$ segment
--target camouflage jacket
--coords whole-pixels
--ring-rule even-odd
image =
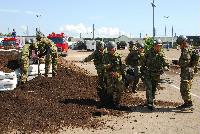
[[[106,72],[116,72],[120,74],[123,74],[122,65],[121,59],[121,55],[116,52],[112,55],[109,53],[105,53],[103,57],[103,62],[104,68]]]
[[[199,57],[198,52],[195,51],[197,50],[193,50],[188,48],[183,48],[185,49],[181,49],[181,55],[179,59],[179,64],[181,68],[194,67],[198,64]]]
[[[126,64],[126,65],[130,65],[132,67],[137,66],[141,66],[143,64],[144,58],[144,53],[141,53],[137,50],[134,50],[130,51],[130,52],[126,58],[125,60]]]
[[[25,44],[22,49],[20,53],[20,58],[22,59],[26,59],[29,58],[27,59],[31,58],[32,50],[30,46],[30,44]]]
[[[192,68],[198,65],[191,64],[192,60],[195,60],[195,59],[192,59],[193,53],[193,51],[192,50],[188,48],[183,48],[185,49],[181,49],[181,55],[179,59],[179,65],[181,68],[181,73],[180,75],[181,79],[186,80],[190,80],[193,78],[194,72],[194,68]],[[197,60],[196,62],[198,63],[198,59],[196,59]]]
[[[137,48],[134,44],[133,46],[129,46],[129,50],[130,52],[138,49]]]
[[[191,56],[191,52],[189,48],[184,48],[186,49],[181,49],[181,55],[179,59],[179,65],[181,68],[185,68],[190,67]]]
[[[41,40],[36,42],[37,46],[38,46],[38,50],[40,53],[44,53],[46,55],[49,51],[49,54],[53,54],[57,53],[57,48],[55,44],[50,40],[47,38],[41,38]]]
[[[143,68],[146,73],[150,73],[152,75],[159,75],[163,73],[164,69],[165,66],[169,66],[169,65],[166,61],[166,60],[165,56],[163,52],[156,53],[152,47],[151,49],[147,51],[144,57],[144,63],[142,68]]]
[[[102,66],[103,62],[102,62],[104,51],[97,50],[96,49],[93,53],[84,59],[84,62],[88,62],[92,60],[94,61],[94,65],[97,67],[98,66]]]

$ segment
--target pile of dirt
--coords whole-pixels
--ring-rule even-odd
[[[128,107],[118,109],[108,105],[107,107],[101,108],[97,108],[99,99],[96,92],[97,81],[97,77],[88,75],[89,72],[72,64],[64,63],[58,67],[58,75],[54,78],[46,78],[41,76],[34,79],[30,81],[25,84],[20,86],[13,91],[7,92],[0,92],[0,132],[5,133],[16,131],[22,133],[40,133],[45,132],[50,133],[54,133],[63,127],[73,127],[92,128],[96,128],[104,125],[99,119],[93,117],[104,115],[110,115],[119,116],[126,112],[132,112]],[[122,102],[123,106],[130,105],[143,105],[145,102],[145,100],[139,97],[131,98],[124,95]]]
[[[0,92],[0,132],[6,132],[15,130],[26,133],[37,132],[55,132],[60,128],[64,126],[79,127],[86,127],[95,128],[101,125],[97,119],[93,119],[93,113],[97,111],[98,99],[96,91],[96,82],[97,78],[93,76],[88,76],[84,74],[88,72],[71,64],[66,67],[58,67],[58,77],[52,78],[38,77],[30,81],[25,84],[20,86],[13,91],[7,92]],[[116,110],[110,109],[109,114],[114,115],[119,115],[122,113]]]
[[[2,71],[8,73],[12,72],[13,71],[18,68],[19,68],[18,60],[19,52],[15,51],[0,51],[0,71]]]

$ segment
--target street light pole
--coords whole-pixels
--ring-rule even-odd
[[[166,23],[165,21],[165,44],[166,42],[167,30]],[[170,16],[165,16],[163,17],[167,20],[169,17]]]
[[[154,8],[156,7],[154,3],[154,0],[153,1],[151,4],[153,8],[153,41],[155,37],[155,31],[154,18]]]
[[[36,14],[36,16],[38,20],[38,29],[40,32],[40,26],[39,17],[43,16],[40,14]]]

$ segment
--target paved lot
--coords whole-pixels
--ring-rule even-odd
[[[142,133],[149,134],[199,134],[200,132],[200,74],[197,74],[193,81],[192,92],[192,99],[194,103],[194,108],[195,108],[193,112],[185,112],[177,111],[174,107],[164,108],[160,106],[156,106],[156,110],[152,112],[148,111],[147,107],[142,107],[137,109],[132,112],[125,115],[121,117],[109,117],[105,116],[100,118],[106,124],[104,128],[100,128],[97,130],[83,130],[80,128],[71,129],[65,128],[59,132],[62,134],[67,133],[73,133],[80,134],[84,133],[91,134],[95,133],[104,134],[110,133],[121,134],[121,133],[128,134],[138,134]],[[166,78],[170,78],[173,83],[169,84],[165,83],[161,85],[165,90],[159,90],[156,96],[156,100],[161,100],[165,101],[178,102],[183,103],[180,95],[179,86],[180,82],[179,72],[181,71],[172,69],[170,71],[165,73],[162,77]],[[94,75],[96,75],[96,71],[92,62],[86,63],[82,63],[77,61],[81,61],[88,55],[92,52],[82,52],[84,51],[79,52],[71,50],[66,60],[74,62],[79,66],[88,70]],[[180,50],[175,49],[168,51],[164,50],[166,55],[169,60],[178,59],[180,55]],[[127,55],[129,50],[120,50],[119,53],[123,54],[123,60]],[[143,96],[145,99],[145,92],[140,91],[136,94],[132,96]]]

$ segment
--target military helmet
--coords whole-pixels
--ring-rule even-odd
[[[142,43],[138,43],[138,47],[137,45],[138,48],[144,49],[144,44]]]
[[[162,46],[162,40],[161,39],[157,39],[155,40],[154,41],[154,45],[158,45]]]
[[[131,41],[127,43],[129,43],[129,45],[136,45],[136,42],[135,41]]]
[[[113,41],[109,41],[107,45],[107,49],[110,50],[116,47],[116,43]]]
[[[104,47],[104,42],[102,41],[97,41],[96,43],[96,47],[100,47],[98,48],[103,47]]]
[[[177,38],[176,43],[180,45],[182,42],[187,41],[187,37],[182,35],[181,35]]]

